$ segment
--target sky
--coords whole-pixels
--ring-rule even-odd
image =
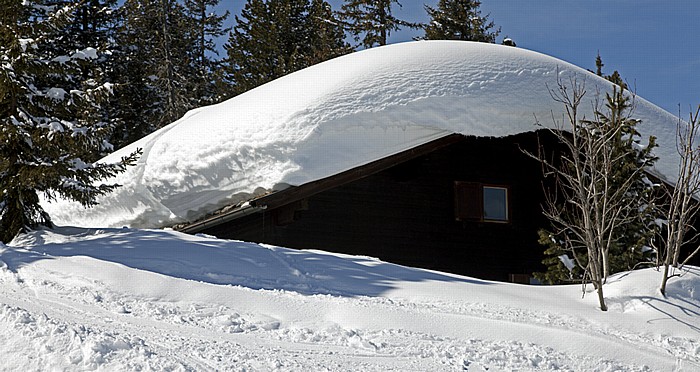
[[[700,103],[700,43],[693,41],[700,38],[700,0],[482,0],[482,15],[488,15],[501,30],[497,43],[507,36],[514,40],[518,47],[543,53],[591,70],[595,70],[595,57],[600,52],[604,65],[603,72],[608,74],[617,70],[639,96],[676,115],[687,118],[689,111]],[[394,16],[413,22],[427,22],[428,18],[423,5],[436,6],[437,0],[401,0],[402,7],[395,7]],[[406,42],[424,34],[422,30],[402,30],[390,35],[389,43]],[[221,6],[231,11],[232,16],[239,13],[245,0],[222,0]],[[343,0],[329,0],[334,9],[340,9]]]

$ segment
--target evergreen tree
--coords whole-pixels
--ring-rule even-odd
[[[236,16],[236,25],[230,34],[228,42],[225,46],[228,56],[229,79],[233,82],[233,94],[239,94],[282,76],[320,62],[349,52],[350,48],[344,41],[342,28],[333,16],[330,6],[327,2],[318,0],[248,0],[242,10],[240,17]]]
[[[228,11],[222,15],[218,15],[208,10],[219,5],[220,0],[184,0],[186,20],[191,24],[189,37],[192,47],[190,59],[194,75],[188,79],[194,93],[195,105],[199,106],[216,103],[222,100],[223,95],[222,88],[224,75],[220,73],[222,65],[221,61],[213,59],[219,54],[215,44],[215,39],[223,36],[230,31],[230,28],[223,28],[223,22],[230,16]]]
[[[601,57],[599,52],[596,57],[596,75],[604,78],[611,82],[616,84],[622,89],[628,89],[628,87],[617,70],[615,70],[612,74],[608,75],[603,74],[602,69],[604,65]]]
[[[240,16],[235,16],[236,24],[229,36],[228,42],[225,46],[228,55],[230,79],[233,83],[233,95],[236,95],[268,82],[293,70],[287,67],[295,56],[295,53],[283,53],[278,30],[268,3],[263,0],[247,0]]]
[[[175,0],[158,0],[152,9],[156,28],[156,33],[151,40],[154,44],[155,60],[157,64],[154,69],[155,75],[154,83],[160,90],[161,102],[156,128],[162,127],[178,119],[189,109],[196,107],[195,99],[188,84],[189,77],[194,76],[193,65],[190,53],[192,38],[187,37],[188,29],[191,25],[186,19],[183,6]]]
[[[628,191],[624,199],[625,208],[621,210],[619,218],[626,222],[618,226],[613,232],[615,240],[609,249],[609,273],[631,270],[639,263],[648,260],[644,252],[651,244],[651,240],[656,232],[656,226],[654,222],[660,214],[654,203],[654,188],[642,170],[652,166],[656,159],[651,152],[656,146],[654,137],[650,137],[647,146],[641,146],[641,137],[636,128],[639,121],[630,117],[633,108],[629,97],[624,94],[626,86],[617,72],[607,76],[602,75],[602,61],[599,55],[596,60],[597,69],[596,73],[617,85],[612,94],[606,94],[606,113],[598,112],[599,124],[606,128],[619,128],[606,144],[612,148],[611,154],[616,159],[608,178],[613,190],[625,183]],[[551,283],[560,283],[581,279],[588,262],[584,247],[574,247],[569,243],[575,239],[565,230],[552,230],[544,229],[539,231],[540,243],[546,246],[544,264],[548,269],[544,272],[534,274],[538,279]],[[569,215],[566,219],[575,220],[577,216]]]
[[[74,1],[72,21],[66,25],[65,32],[58,36],[54,42],[64,48],[81,50],[89,46],[101,50],[108,51],[113,45],[111,40],[113,23],[112,18],[112,11],[116,6],[117,0],[84,0],[82,1]],[[59,0],[54,0],[50,3],[71,3],[71,1]]]
[[[113,142],[120,147],[144,136],[178,119],[186,112],[197,105],[196,93],[191,84],[196,78],[194,63],[193,26],[186,16],[184,7],[175,0],[126,0],[115,14],[119,24],[115,36],[117,47],[114,52],[114,68],[110,75],[115,83],[115,97],[111,106],[110,118],[118,118],[121,124],[117,129]]]
[[[339,22],[336,18],[330,4],[323,0],[311,0],[308,12],[306,31],[308,36],[310,51],[307,53],[305,65],[312,65],[318,63],[352,52],[352,47],[345,42],[345,33]]]
[[[340,17],[344,24],[346,29],[363,48],[370,48],[377,45],[386,45],[389,37],[392,31],[398,31],[401,27],[420,28],[419,24],[408,22],[397,18],[392,15],[392,8],[395,4],[401,6],[398,0],[346,0],[339,13]]]
[[[115,84],[115,94],[110,107],[110,117],[114,118],[119,121],[111,141],[119,148],[140,138],[156,129],[157,125],[155,120],[160,101],[157,88],[153,82],[155,66],[157,62],[153,56],[155,47],[150,41],[149,33],[155,33],[155,21],[148,17],[149,13],[137,0],[127,0],[115,13],[118,25],[115,34],[117,48],[113,51],[115,64],[110,76]]]
[[[428,40],[461,40],[494,43],[496,37],[500,32],[500,28],[493,31],[494,25],[493,21],[489,21],[488,16],[481,16],[481,12],[479,9],[481,2],[477,0],[440,0],[436,9],[425,4],[425,9],[430,17],[430,21],[425,27],[425,34],[424,38]]]
[[[9,241],[18,233],[42,225],[51,226],[50,217],[39,204],[39,193],[50,200],[60,197],[76,201],[86,206],[94,205],[96,197],[110,191],[119,186],[114,184],[93,184],[121,172],[136,160],[137,153],[132,154],[118,163],[110,164],[88,162],[94,153],[106,150],[111,146],[105,141],[110,131],[110,125],[92,116],[111,88],[109,84],[82,80],[81,64],[96,57],[91,51],[79,51],[66,55],[60,55],[58,46],[53,42],[72,20],[73,8],[40,1],[0,0],[0,7],[4,10],[0,16],[0,240]],[[72,89],[76,86],[86,87],[82,90]]]
[[[652,154],[652,150],[656,147],[655,138],[651,137],[647,146],[640,146],[640,134],[635,127],[640,122],[629,117],[634,108],[630,98],[623,95],[628,87],[617,70],[609,75],[603,75],[602,70],[603,64],[599,53],[596,59],[598,74],[618,86],[617,93],[618,97],[606,97],[608,105],[620,102],[616,110],[612,110],[617,116],[610,119],[611,123],[615,120],[620,120],[622,124],[622,130],[612,141],[612,145],[619,151],[615,154],[622,157],[614,170],[613,182],[620,184],[629,178],[634,180],[630,189],[629,206],[625,211],[630,216],[629,222],[617,231],[618,241],[611,249],[610,266],[616,271],[631,270],[641,262],[648,261],[649,257],[645,255],[643,250],[649,248],[651,239],[657,232],[657,226],[654,221],[660,217],[660,212],[654,202],[655,190],[644,172],[638,172],[639,169],[652,166],[657,159]],[[624,150],[632,147],[634,151],[625,152],[622,156]]]
[[[115,24],[111,17],[113,9],[116,5],[116,0],[86,0],[73,2],[70,23],[69,21],[52,41],[51,46],[56,49],[58,54],[70,54],[77,53],[90,54],[95,58],[85,59],[74,59],[75,63],[79,64],[80,79],[72,79],[72,86],[65,86],[71,90],[79,90],[91,88],[86,83],[106,81],[111,81],[109,74],[113,67],[112,51],[115,47],[113,35]],[[99,106],[94,108],[88,113],[82,113],[92,118],[98,118],[113,125],[118,122],[109,117],[109,104],[113,95],[111,93],[107,99],[103,100]],[[55,5],[65,5],[72,2],[61,0],[46,0]],[[96,160],[106,155],[105,151],[94,154],[89,160]]]

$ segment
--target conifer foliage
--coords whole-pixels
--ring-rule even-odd
[[[239,94],[282,76],[325,60],[349,53],[351,49],[344,40],[344,33],[327,2],[320,0],[247,0],[240,16],[235,16],[236,24],[225,47],[228,55],[229,69],[229,77],[233,85],[233,94]]]
[[[214,40],[229,32],[231,28],[226,28],[222,25],[229,15],[228,10],[222,15],[213,14],[212,9],[219,4],[220,0],[184,0],[184,12],[189,31],[190,49],[193,76],[188,79],[192,89],[195,106],[200,106],[220,102],[224,95],[221,88],[223,77],[221,71],[222,63],[213,57],[219,54]]]
[[[116,0],[85,0],[72,2],[70,20],[60,34],[55,36],[50,44],[57,54],[68,52],[87,50],[92,51],[91,58],[72,59],[80,73],[80,78],[64,82],[64,90],[84,90],[86,84],[93,84],[97,82],[110,82],[110,89],[113,94],[113,87],[112,80],[109,75],[113,69],[114,63],[112,56],[112,51],[115,47],[113,35],[113,31],[115,24],[112,18],[112,10],[116,5]],[[94,120],[103,121],[113,126],[117,123],[109,114],[108,109],[112,94],[106,94],[100,98],[99,105],[95,105],[88,111],[81,114],[84,120]],[[108,148],[104,151],[96,152],[86,160],[92,161],[104,156],[112,149]],[[52,4],[71,3],[64,0],[52,0]]]
[[[636,127],[640,122],[630,116],[633,111],[632,98],[622,87],[615,85],[612,93],[606,93],[604,105],[596,111],[594,120],[580,120],[571,116],[572,134],[558,133],[559,140],[567,146],[559,167],[547,162],[547,171],[556,174],[559,187],[555,190],[550,190],[544,213],[552,222],[551,229],[540,230],[540,243],[546,246],[544,263],[547,268],[545,272],[534,274],[538,278],[549,283],[561,283],[598,278],[601,285],[611,273],[634,269],[639,263],[649,259],[644,254],[652,244],[652,239],[656,233],[655,220],[660,216],[655,204],[656,190],[644,171],[653,165],[657,158],[651,152],[656,146],[654,136],[644,143]],[[568,100],[567,110],[574,112],[575,105]]]
[[[190,63],[188,29],[188,23],[185,17],[183,5],[174,0],[127,0],[122,8],[125,12],[125,22],[122,27],[128,37],[120,40],[120,46],[140,53],[138,63],[143,63],[141,71],[145,74],[138,77],[145,82],[153,98],[152,102],[155,106],[146,116],[155,130],[177,119],[194,106],[190,98],[188,82]]]
[[[324,0],[311,0],[309,7],[307,24],[308,29],[307,33],[308,37],[310,50],[308,56],[306,57],[308,66],[318,63],[352,52],[353,48],[349,44],[345,42],[345,32],[340,22],[333,11],[330,4]]]
[[[116,87],[115,94],[110,107],[110,117],[121,122],[113,141],[119,147],[134,141],[178,119],[190,109],[221,101],[225,95],[222,80],[221,61],[215,59],[217,52],[214,45],[214,39],[224,35],[228,29],[223,27],[223,21],[228,14],[216,15],[212,10],[220,0],[126,0],[114,13],[117,24],[114,38],[117,44],[113,52],[114,67],[110,76]]]
[[[625,222],[616,225],[610,232],[614,238],[607,247],[606,274],[635,269],[638,264],[648,261],[653,237],[657,234],[658,226],[653,222],[660,217],[660,211],[655,207],[656,191],[643,169],[653,166],[657,158],[651,153],[656,146],[655,137],[649,137],[647,144],[642,144],[641,137],[636,127],[640,122],[629,116],[633,113],[633,102],[625,92],[627,87],[617,71],[610,75],[603,75],[602,70],[602,61],[599,55],[596,59],[597,70],[596,74],[605,78],[616,85],[613,94],[606,94],[605,106],[607,110],[595,113],[598,119],[597,126],[606,132],[608,136],[603,144],[615,160],[603,179],[609,184],[611,190],[626,189],[626,194],[619,196],[625,207],[620,209],[617,218]],[[550,283],[563,283],[583,279],[588,262],[585,246],[579,245],[577,249],[571,242],[575,240],[567,229],[544,229],[539,232],[540,238],[539,242],[546,247],[543,263],[548,269],[544,272],[534,274],[537,278]],[[557,202],[565,212],[564,203],[563,198]],[[572,221],[578,218],[573,214],[565,218]]]
[[[110,106],[110,117],[118,122],[112,141],[118,148],[134,141],[154,131],[165,122],[161,118],[165,101],[157,83],[159,76],[163,71],[159,66],[168,65],[160,59],[162,55],[158,49],[158,35],[162,35],[162,27],[158,21],[158,1],[126,0],[116,12],[117,26],[115,33],[116,47],[113,51],[115,64],[110,77],[115,86],[115,93]]]
[[[497,36],[500,32],[500,28],[494,30],[494,22],[489,20],[488,16],[482,16],[479,9],[481,2],[477,0],[439,0],[437,8],[425,5],[425,8],[430,18],[430,22],[425,26],[425,34],[424,38],[428,40],[458,40],[494,43]]]
[[[0,0],[0,8],[4,9],[0,16],[0,240],[9,241],[18,233],[42,225],[51,226],[50,216],[39,205],[39,195],[43,194],[49,200],[60,197],[76,201],[86,206],[94,205],[96,197],[112,190],[119,185],[93,183],[119,173],[135,161],[138,154],[134,153],[117,163],[93,163],[89,161],[98,153],[109,149],[108,137],[111,127],[98,116],[100,105],[111,90],[111,84],[97,82],[80,69],[96,58],[97,52],[92,47],[81,50],[61,50],[60,46],[53,43],[72,21],[75,8],[68,6],[55,6],[43,1]]]
[[[346,29],[362,47],[369,48],[379,45],[386,45],[391,32],[399,30],[401,27],[420,28],[419,24],[409,22],[396,18],[392,13],[392,9],[395,4],[401,6],[398,0],[346,0],[339,13],[341,19]]]
[[[650,225],[636,223],[645,216],[653,214],[653,205],[645,194],[652,195],[653,188],[644,171],[656,161],[650,150],[655,147],[655,140],[652,136],[645,145],[635,127],[640,122],[630,116],[632,105],[630,95],[614,84],[611,94],[606,92],[604,103],[599,102],[597,95],[593,97],[594,116],[590,119],[578,119],[578,109],[586,93],[585,86],[572,77],[568,86],[559,77],[558,89],[552,91],[553,99],[565,106],[565,123],[554,121],[554,129],[549,130],[563,147],[557,157],[534,156],[543,163],[545,175],[555,177],[555,186],[546,188],[546,201],[542,211],[551,223],[552,232],[549,236],[552,245],[565,252],[560,261],[570,268],[578,266],[583,276],[576,279],[586,283],[592,283],[597,292],[601,310],[607,310],[603,293],[603,285],[611,273],[632,267],[620,268],[614,260],[634,248],[635,239],[648,240],[652,234],[648,232]],[[550,270],[545,275],[544,279],[555,271]]]

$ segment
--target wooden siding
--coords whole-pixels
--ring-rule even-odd
[[[521,148],[535,150],[538,139],[533,132],[504,138],[486,138],[464,137],[458,142],[371,175],[307,197],[303,201],[254,214],[202,231],[219,237],[261,242],[295,248],[306,248],[377,257],[385,261],[490,279],[506,281],[514,274],[528,274],[541,269],[542,248],[537,242],[537,230],[546,225],[540,205],[542,199],[541,168],[538,162],[523,154]],[[460,221],[455,219],[454,192],[455,180],[509,186],[511,223]]]

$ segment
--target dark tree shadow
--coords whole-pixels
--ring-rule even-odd
[[[700,333],[700,312],[699,312],[690,308],[692,307],[698,308],[698,306],[682,298],[678,297],[673,299],[687,305],[677,304],[663,298],[659,298],[646,296],[630,297],[639,300],[657,312],[664,315],[664,317],[646,321],[650,324],[660,321],[667,320],[673,320],[688,327],[695,332]],[[695,324],[684,321],[675,316],[668,311],[663,309],[662,305],[671,308],[676,308],[683,313],[699,321]]]

